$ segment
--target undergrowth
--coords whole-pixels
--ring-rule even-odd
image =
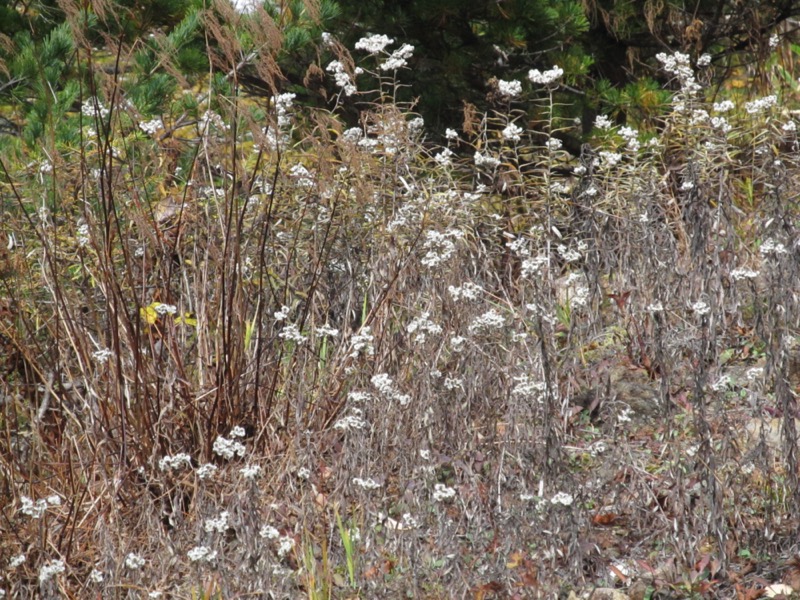
[[[761,99],[704,97],[704,57],[662,56],[662,67],[676,81],[673,98],[658,129],[638,131],[601,117],[578,158],[563,151],[559,135],[573,125],[558,118],[559,69],[532,72],[524,85],[498,81],[496,113],[481,116],[467,107],[462,131],[448,131],[444,145],[433,144],[411,105],[399,101],[404,61],[413,50],[374,35],[350,53],[329,36],[318,72],[334,79],[339,93],[325,110],[303,107],[285,90],[270,54],[281,40],[269,17],[237,15],[220,5],[207,15],[213,64],[204,85],[178,92],[169,111],[155,116],[130,97],[124,70],[98,70],[85,80],[74,103],[36,144],[6,138],[2,188],[4,251],[0,265],[0,333],[4,342],[0,455],[3,501],[0,541],[2,588],[9,597],[465,597],[548,597],[586,586],[647,584],[649,597],[724,596],[743,582],[743,556],[769,565],[795,550],[798,504],[795,405],[800,374],[798,351],[798,145],[788,88]],[[244,57],[275,92],[259,99],[239,94],[236,78]],[[232,32],[239,27],[270,50],[250,56]],[[86,40],[76,54],[90,67],[94,52]],[[122,66],[135,49],[119,47]]]

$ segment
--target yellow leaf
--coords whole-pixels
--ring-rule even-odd
[[[193,327],[197,327],[197,320],[196,315],[192,312],[185,312],[184,315],[175,319],[175,324],[184,324]]]
[[[159,316],[155,308],[159,303],[152,303],[145,307],[140,308],[140,316],[147,324],[151,325],[155,324]]]

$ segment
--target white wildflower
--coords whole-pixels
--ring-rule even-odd
[[[135,553],[129,553],[126,557],[124,563],[126,567],[131,570],[137,570],[144,566],[146,560],[141,556]]]
[[[264,525],[259,532],[260,537],[271,540],[276,539],[280,536],[279,530],[274,527],[270,525]]]
[[[454,498],[456,495],[456,490],[445,485],[441,483],[437,483],[434,487],[433,496],[434,501],[440,502]]]
[[[217,470],[216,466],[210,463],[206,463],[199,467],[196,472],[198,477],[202,480],[208,479],[214,476]]]
[[[537,69],[529,70],[528,77],[531,82],[548,86],[554,83],[563,76],[563,69],[555,65],[552,69],[542,72]]]
[[[724,100],[718,103],[714,103],[713,106],[714,111],[721,113],[729,112],[729,111],[734,109],[735,105],[733,101],[729,100]]]
[[[357,477],[352,479],[352,483],[366,490],[372,490],[380,488],[382,484],[373,479],[369,478],[365,479]]]
[[[490,310],[475,318],[468,328],[471,334],[483,330],[502,328],[505,324],[505,318],[494,309],[490,309]]]
[[[151,120],[139,123],[139,128],[145,133],[149,135],[154,135],[158,131],[164,127],[162,120],[159,118],[155,118]]]
[[[434,160],[441,166],[450,166],[452,163],[452,158],[454,154],[450,149],[444,148],[438,153],[434,156]]]
[[[608,130],[613,127],[613,123],[609,117],[605,115],[597,115],[594,122],[594,126],[602,130]]]
[[[218,553],[205,546],[197,546],[188,551],[187,556],[191,562],[197,562],[201,561],[206,562],[211,562],[216,559]]]
[[[26,561],[26,557],[24,553],[13,557],[9,561],[9,569],[13,570],[22,565]]]
[[[261,474],[262,470],[261,466],[257,465],[248,465],[238,470],[246,480],[253,480],[257,478]]]
[[[703,316],[709,314],[711,309],[707,303],[701,300],[693,303],[691,307],[694,313],[699,316]]]
[[[574,499],[572,495],[568,493],[564,492],[558,492],[551,498],[550,502],[553,504],[560,504],[564,506],[569,506],[573,503]]]
[[[498,80],[497,84],[498,90],[500,94],[509,98],[513,98],[521,94],[522,90],[522,86],[521,82],[516,80],[508,81],[502,80]]]
[[[355,49],[363,50],[370,54],[377,54],[383,51],[386,47],[394,42],[394,40],[385,35],[380,35],[376,34],[374,35],[362,38],[355,43]]]
[[[224,533],[228,528],[228,520],[230,516],[229,511],[222,511],[217,518],[213,518],[205,520],[204,528],[206,532],[211,533],[215,532],[220,533]]]
[[[786,247],[781,243],[775,241],[771,239],[765,239],[762,243],[759,249],[760,254],[764,256],[775,255],[777,256],[787,254]]]
[[[777,104],[777,96],[773,95],[769,95],[746,103],[745,106],[746,111],[750,114],[756,114],[767,110]]]
[[[403,44],[400,48],[394,51],[380,66],[381,70],[386,71],[393,71],[401,68],[407,66],[407,60],[413,55],[414,47],[408,44]]]
[[[292,323],[287,323],[278,335],[279,338],[289,340],[299,345],[307,341],[307,336],[302,335],[297,325]]]
[[[759,273],[754,270],[743,268],[738,268],[731,271],[730,274],[731,278],[737,281],[745,279],[753,279],[757,277]]]
[[[212,449],[214,453],[227,459],[231,459],[235,455],[244,456],[246,448],[239,441],[228,439],[222,436],[218,436],[215,440]]]
[[[367,427],[368,423],[361,417],[362,413],[358,408],[353,408],[350,415],[346,415],[334,423],[333,428],[343,431],[348,431],[351,429],[363,429]]]
[[[162,303],[154,303],[153,308],[157,314],[161,316],[168,315],[175,315],[177,312],[177,307],[173,305]]]
[[[406,328],[406,331],[410,334],[416,334],[413,339],[417,343],[423,343],[427,340],[427,335],[439,336],[442,332],[442,327],[431,321],[429,317],[429,313],[425,312],[418,317],[412,320]]]
[[[453,129],[449,128],[448,127],[445,131],[445,138],[449,140],[457,140],[459,137],[458,132]]]
[[[162,472],[172,470],[178,470],[183,467],[191,467],[191,457],[185,453],[180,453],[173,456],[166,456],[160,459],[159,464],[159,468]]]
[[[103,572],[95,568],[93,568],[89,575],[89,580],[94,583],[101,583],[104,578]]]
[[[39,581],[43,583],[49,580],[53,577],[61,573],[65,572],[66,568],[65,562],[59,559],[58,560],[54,560],[47,563],[42,566],[39,571]]]
[[[487,167],[493,169],[500,165],[500,160],[487,154],[481,154],[480,152],[476,152],[474,156],[474,162],[477,167]]]
[[[523,131],[520,127],[513,123],[511,123],[503,129],[502,134],[504,139],[515,142],[520,141]]]
[[[374,356],[374,348],[373,344],[374,340],[374,336],[371,334],[371,330],[369,326],[363,326],[360,331],[351,338],[351,346],[352,350],[349,356],[352,358],[356,358],[362,352],[368,356]]]
[[[289,536],[283,536],[279,539],[278,544],[277,553],[280,558],[283,558],[293,550],[296,544],[295,540]]]
[[[557,151],[562,147],[563,143],[560,139],[556,138],[550,138],[546,143],[547,148],[551,151]]]

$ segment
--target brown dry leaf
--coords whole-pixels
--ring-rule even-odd
[[[504,586],[499,582],[493,581],[473,588],[474,598],[476,600],[484,600],[490,594],[501,594],[504,590]]]
[[[599,526],[611,526],[618,523],[621,519],[621,516],[615,513],[599,513],[594,516],[592,520],[594,525]]]
[[[516,551],[511,553],[507,562],[505,566],[509,569],[514,569],[520,566],[523,562],[525,557],[523,552]]]

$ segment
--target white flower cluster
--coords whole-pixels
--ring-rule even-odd
[[[374,35],[362,38],[355,43],[355,49],[362,50],[370,54],[377,54],[383,51],[386,47],[394,42],[394,40],[385,35],[380,35],[376,34]]]
[[[215,440],[212,447],[214,453],[226,459],[230,459],[237,455],[241,457],[244,456],[245,450],[245,446],[236,440],[226,438],[223,436],[218,436]]]
[[[89,235],[89,226],[86,222],[81,219],[78,224],[76,230],[76,238],[79,246],[83,247],[87,246],[90,240]]]
[[[159,468],[162,472],[170,470],[178,470],[183,467],[191,467],[191,457],[185,453],[180,453],[173,456],[166,456],[160,459],[159,464]]]
[[[512,390],[510,395],[526,398],[531,398],[539,400],[546,389],[546,383],[532,379],[529,375],[523,375],[514,377],[516,384]]]
[[[278,127],[282,130],[291,126],[292,120],[291,111],[296,94],[292,93],[282,93],[274,97],[274,103]]]
[[[342,89],[346,96],[350,96],[356,92],[357,88],[355,84],[354,79],[347,71],[343,63],[337,59],[327,65],[326,71],[333,75],[336,85]],[[363,70],[356,68],[353,74],[360,74]]]
[[[409,324],[406,329],[409,334],[416,334],[413,339],[417,343],[425,343],[427,334],[437,336],[442,333],[442,327],[430,320],[428,311],[413,320]]]
[[[560,504],[564,506],[569,506],[573,503],[574,499],[572,495],[568,493],[564,492],[558,492],[551,498],[550,502],[553,504]]]
[[[473,334],[483,330],[497,329],[502,328],[505,324],[505,318],[494,309],[490,309],[490,310],[475,318],[469,326],[469,331]]]
[[[102,102],[98,98],[94,97],[86,100],[81,106],[81,112],[84,116],[104,118],[108,116],[109,110],[103,106]]]
[[[260,476],[262,469],[260,465],[247,465],[239,470],[244,479],[249,480],[253,480]]]
[[[188,551],[187,555],[191,562],[213,562],[217,557],[217,552],[205,546],[197,546]]]
[[[368,422],[363,417],[363,411],[357,408],[352,408],[350,414],[346,415],[337,421],[334,425],[334,429],[338,429],[343,431],[364,429],[368,427]]]
[[[361,352],[367,356],[374,356],[374,348],[373,344],[374,340],[374,336],[372,335],[370,326],[363,326],[358,333],[351,338],[351,346],[352,350],[349,356],[352,358],[356,358]]]
[[[691,307],[694,313],[698,316],[704,316],[710,313],[710,307],[705,301],[699,300],[692,304]]]
[[[220,131],[226,131],[230,128],[219,114],[212,110],[206,110],[198,122],[199,129],[203,134],[211,128],[214,128]]]
[[[404,44],[396,50],[380,65],[380,69],[384,71],[392,71],[397,70],[407,65],[407,60],[413,56],[414,48],[415,47],[408,44]]]
[[[754,270],[743,268],[738,268],[731,271],[730,275],[733,280],[738,281],[745,279],[753,279],[757,277],[759,273]]]
[[[135,553],[130,553],[126,555],[124,563],[127,568],[131,570],[137,570],[144,566],[146,560],[141,556]]]
[[[511,123],[503,129],[502,134],[503,138],[509,141],[516,142],[521,141],[521,135],[523,132],[522,128],[513,123]]]
[[[719,113],[725,113],[730,111],[734,109],[735,105],[733,101],[729,100],[724,100],[720,102],[713,104],[713,110]]]
[[[477,167],[486,167],[492,169],[496,168],[500,164],[500,160],[488,154],[481,154],[480,152],[476,152],[474,156],[474,162]]]
[[[522,93],[522,85],[520,81],[514,80],[510,81],[498,80],[497,85],[498,92],[503,96],[510,98],[514,98]]]
[[[204,528],[206,532],[211,533],[215,532],[220,533],[224,533],[228,528],[228,522],[230,515],[228,511],[222,511],[217,518],[213,518],[205,520]]]
[[[602,130],[608,130],[613,127],[613,123],[608,116],[604,115],[597,115],[594,122],[595,127]]]
[[[442,166],[450,166],[452,163],[452,158],[455,154],[448,148],[444,148],[439,152],[434,157],[435,162]]]
[[[522,262],[521,269],[521,274],[524,279],[532,276],[539,275],[542,271],[549,263],[549,257],[546,255],[540,255],[535,257],[527,258]]]
[[[534,83],[548,86],[558,81],[563,75],[563,69],[555,65],[552,69],[542,72],[537,69],[530,70],[528,74],[529,80]]]
[[[547,140],[546,145],[548,149],[552,152],[559,150],[562,147],[563,143],[559,138],[551,138]]]
[[[208,479],[212,477],[217,472],[218,468],[214,465],[210,463],[206,463],[199,467],[196,471],[198,477],[202,480]]]
[[[366,490],[374,490],[380,488],[382,484],[371,478],[362,479],[364,478],[355,477],[352,481],[353,484],[358,486]]]
[[[443,233],[431,230],[426,232],[426,238],[423,247],[427,251],[424,257],[420,261],[422,265],[430,268],[434,268],[438,267],[449,259],[454,254],[456,247],[452,239],[459,239],[463,237],[463,232],[456,230],[449,230]]]
[[[746,111],[750,114],[757,114],[765,111],[777,104],[777,96],[773,95],[769,95],[746,103],[745,106]]]
[[[628,149],[633,152],[637,152],[640,148],[640,143],[638,139],[638,131],[632,128],[626,126],[619,129],[619,134],[626,140]]]
[[[785,245],[772,239],[767,239],[762,242],[759,251],[762,256],[768,256],[772,255],[776,256],[788,254]]]
[[[296,164],[290,168],[288,174],[295,180],[298,187],[303,188],[310,188],[314,186],[314,180],[312,175],[304,165],[300,164]]]
[[[25,554],[20,554],[13,557],[9,560],[9,569],[13,570],[22,565],[26,560]]]
[[[438,502],[442,502],[447,500],[452,499],[456,496],[456,490],[441,483],[437,483],[434,487],[433,496],[434,501]]]
[[[457,287],[452,285],[448,286],[448,292],[454,301],[466,300],[470,301],[474,301],[480,298],[481,294],[483,293],[483,289],[478,285],[472,282],[467,282]]]
[[[604,167],[608,168],[612,168],[618,164],[622,159],[622,155],[618,153],[606,151],[602,151],[598,153]]]
[[[169,315],[173,315],[177,313],[177,307],[173,305],[162,303],[154,303],[153,308],[158,315],[162,316]]]
[[[283,558],[293,550],[296,544],[295,539],[287,535],[279,538],[278,543],[277,553],[280,558]]]
[[[664,53],[659,53],[655,56],[663,65],[664,70],[676,76],[680,83],[683,92],[689,94],[700,91],[701,87],[697,82],[692,68],[689,55],[680,52],[676,52],[670,56]]]
[[[53,494],[45,499],[40,499],[35,502],[30,498],[26,496],[21,496],[20,498],[21,506],[19,511],[33,519],[37,519],[41,518],[49,507],[54,506],[59,506],[61,503],[61,498],[57,495]]]
[[[145,133],[149,135],[154,135],[158,131],[164,127],[163,123],[161,119],[157,117],[149,121],[141,122],[139,124],[139,128]]]
[[[320,336],[329,337],[333,338],[339,336],[339,330],[330,326],[328,324],[319,326],[315,329],[315,333]]]
[[[384,373],[375,375],[371,378],[371,382],[381,395],[388,400],[396,401],[402,406],[407,406],[411,400],[411,396],[400,392],[395,388],[394,383],[388,374]]]
[[[43,583],[49,580],[53,577],[61,573],[65,572],[66,568],[65,562],[63,560],[57,559],[44,564],[39,571],[39,581]]]
[[[287,323],[278,335],[279,338],[285,339],[293,342],[299,345],[307,341],[308,338],[301,333],[297,325],[292,323]]]
[[[279,530],[273,526],[269,525],[263,525],[259,532],[260,537],[271,540],[277,539],[280,535]]]

